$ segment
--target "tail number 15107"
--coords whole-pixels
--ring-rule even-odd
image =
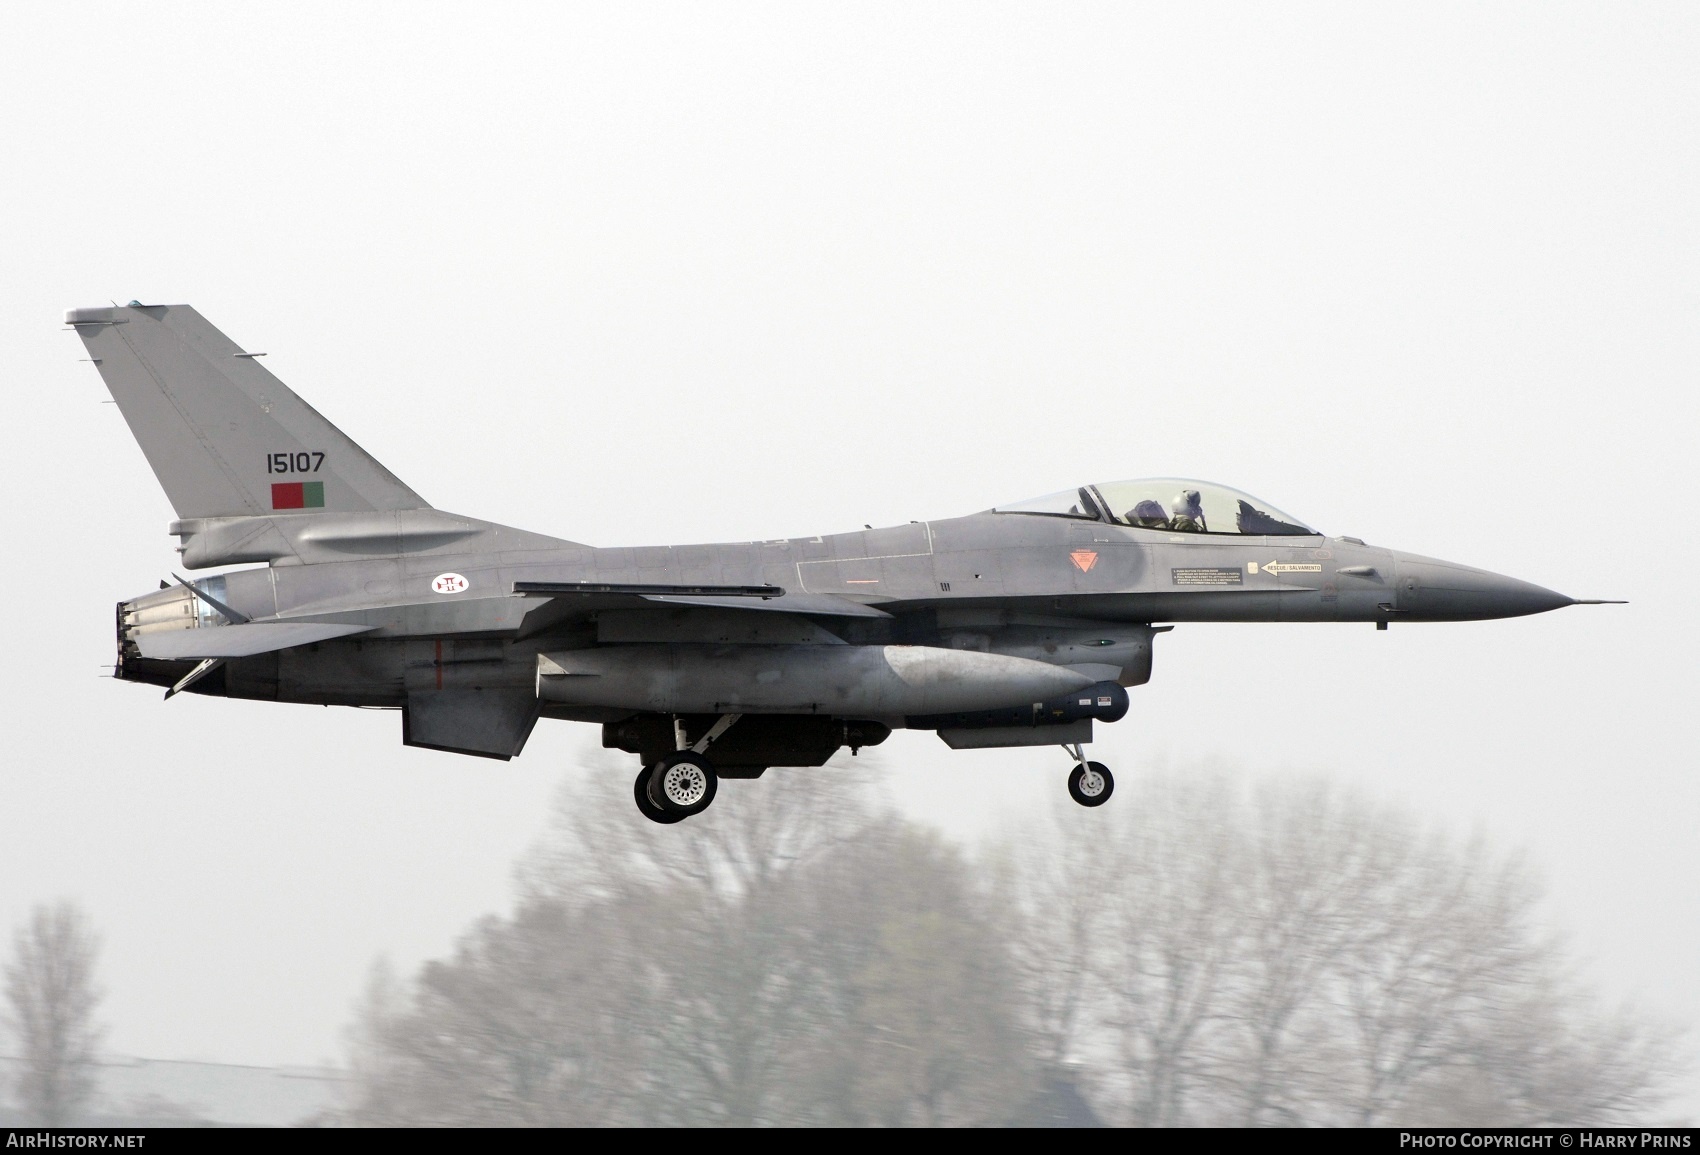
[[[267,458],[267,474],[311,473],[318,472],[326,456],[325,452],[311,451],[270,453]]]

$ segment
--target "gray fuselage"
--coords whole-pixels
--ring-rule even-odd
[[[1119,525],[1095,518],[1000,512],[817,537],[706,545],[593,548],[429,510],[404,514],[278,516],[178,524],[186,555],[217,541],[271,541],[269,564],[196,583],[209,597],[255,621],[336,622],[364,628],[359,635],[230,660],[195,691],[281,701],[404,708],[442,691],[536,695],[543,715],[609,724],[647,713],[761,713],[851,716],[895,728],[947,713],[1021,706],[1040,693],[1026,664],[941,671],[932,681],[932,698],[832,694],[836,672],[872,661],[891,683],[888,654],[920,649],[1057,666],[1095,682],[1141,685],[1150,675],[1153,627],[1182,622],[1369,622],[1495,619],[1570,605],[1569,598],[1514,579],[1335,537],[1181,533]],[[615,592],[515,593],[525,584],[654,589],[770,588],[770,597]],[[119,665],[122,677],[170,685],[188,666],[140,658],[133,625]],[[123,607],[133,618],[154,602],[185,603],[180,620],[212,625],[220,621],[181,588],[147,595]],[[716,685],[743,677],[750,685],[737,700],[716,697]],[[761,677],[794,687],[789,696],[762,697]],[[1042,687],[1048,699],[1077,687],[1059,681]],[[691,691],[691,677],[708,678],[708,691]]]

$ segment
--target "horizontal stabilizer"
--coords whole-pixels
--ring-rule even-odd
[[[192,660],[214,658],[242,658],[365,632],[375,627],[354,624],[318,622],[251,622],[244,624],[149,633],[139,635],[136,643],[143,658],[161,660]]]

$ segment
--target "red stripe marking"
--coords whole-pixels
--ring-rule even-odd
[[[271,488],[273,510],[305,508],[304,484],[300,482],[273,483]]]

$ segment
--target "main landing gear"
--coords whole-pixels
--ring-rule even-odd
[[[1062,746],[1077,763],[1068,778],[1068,789],[1071,796],[1078,804],[1088,807],[1096,807],[1105,803],[1113,793],[1114,779],[1108,768],[1101,763],[1088,761],[1080,744]]]
[[[722,715],[703,737],[689,744],[682,719],[675,718],[676,751],[653,765],[641,769],[634,784],[635,802],[640,812],[652,821],[664,824],[675,823],[706,810],[717,793],[718,777],[711,763],[704,755],[706,749],[740,718],[739,714]]]

